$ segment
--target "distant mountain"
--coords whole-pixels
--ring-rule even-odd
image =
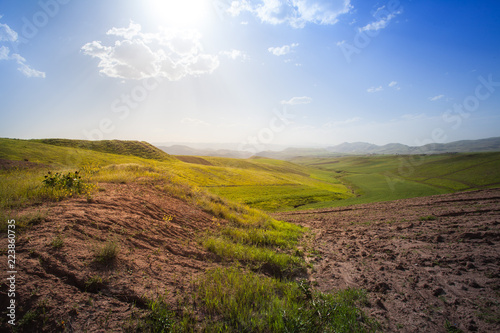
[[[327,151],[337,153],[360,154],[432,154],[450,152],[479,152],[500,151],[500,137],[494,137],[496,138],[491,138],[476,140],[464,140],[443,144],[433,143],[418,147],[416,146],[409,146],[401,144],[393,143],[381,146],[362,142],[350,143],[342,143],[342,144],[326,148]]]
[[[210,149],[202,149],[192,148],[188,146],[182,145],[173,145],[168,147],[164,146],[160,146],[156,147],[171,155],[196,156],[208,156],[217,157],[240,158],[250,158],[253,154],[249,152],[245,151],[241,151],[226,149],[216,149],[218,150]]]
[[[433,143],[418,147],[395,143],[386,144],[381,146],[364,142],[344,143],[322,149],[320,148],[288,148],[282,151],[267,151],[259,152],[256,156],[287,160],[297,157],[332,157],[342,155],[358,155],[375,154],[379,155],[384,154],[389,155],[402,154],[429,154],[471,152],[485,152],[500,151],[500,137],[475,140],[465,140],[442,144]]]

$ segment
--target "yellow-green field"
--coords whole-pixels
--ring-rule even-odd
[[[157,169],[164,175],[207,190],[232,200],[269,211],[288,210],[300,207],[305,204],[311,204],[325,201],[329,202],[353,197],[351,190],[328,172],[283,161],[258,158],[246,160],[214,157],[194,158],[182,157],[178,159],[164,153],[145,143],[118,141],[93,142],[72,140],[22,140],[0,139],[0,158],[12,160],[25,160],[46,165],[40,168],[24,171],[23,175],[30,174],[12,181],[19,182],[29,182],[22,187],[24,195],[16,195],[8,190],[13,186],[8,180],[13,177],[4,177],[2,188],[3,200],[23,201],[23,196],[37,191],[35,184],[39,184],[47,170],[54,168],[64,170],[92,166],[108,172],[101,172],[101,181],[127,182],[131,165]],[[0,171],[4,176],[11,171]],[[116,154],[109,153],[110,150],[116,150]],[[34,183],[29,179],[38,179]],[[124,165],[129,165],[125,171]]]
[[[2,207],[21,203],[29,197],[36,196],[40,188],[40,182],[48,170],[71,170],[90,166],[100,169],[99,180],[118,183],[130,181],[131,173],[136,168],[135,178],[140,178],[143,172],[154,169],[163,176],[189,184],[236,202],[267,211],[280,211],[326,207],[383,201],[500,186],[500,153],[484,153],[396,156],[351,156],[335,158],[297,158],[291,162],[262,158],[238,159],[211,157],[171,156],[144,142],[126,141],[102,141],[96,142],[54,139],[50,140],[22,140],[0,139],[0,158],[41,163],[42,167],[23,170],[22,174],[0,169],[2,180],[0,184]]]

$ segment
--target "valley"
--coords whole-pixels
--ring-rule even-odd
[[[423,327],[435,332],[490,331],[498,329],[498,228],[500,152],[411,156],[391,155],[376,156],[298,157],[288,161],[259,157],[244,159],[203,156],[172,156],[145,142],[130,141],[26,140],[0,139],[0,199],[2,222],[0,229],[6,235],[9,221],[15,220],[17,273],[16,288],[18,331],[107,331],[184,332],[197,331],[304,332],[325,331],[348,332],[407,332]],[[8,283],[1,283],[0,294],[7,296]],[[1,238],[0,248],[7,249],[7,237]],[[3,297],[1,306],[6,309],[8,298]]]

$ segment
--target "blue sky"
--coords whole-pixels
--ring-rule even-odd
[[[172,1],[150,0],[65,0],[13,1],[0,0],[0,137],[27,138],[122,139],[158,142],[183,142],[234,143],[243,150],[264,150],[274,145],[311,146],[363,141],[379,144],[397,142],[412,145],[500,136],[500,3],[496,1],[393,0],[383,1],[329,0],[259,0],[194,0]]]

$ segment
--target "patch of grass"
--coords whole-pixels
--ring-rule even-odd
[[[226,239],[222,238],[209,237],[204,241],[203,245],[210,251],[227,260],[237,260],[245,263],[249,263],[254,268],[259,269],[263,268],[266,272],[279,277],[292,275],[298,270],[303,269],[305,265],[303,259],[286,253],[278,253],[271,249],[237,243],[232,242]]]
[[[437,217],[432,215],[428,215],[430,216],[423,216],[418,219],[421,221],[430,221],[437,220]]]
[[[95,261],[99,263],[106,264],[113,262],[116,258],[118,254],[120,249],[118,245],[115,241],[107,241],[105,244],[95,249]]]
[[[366,295],[364,291],[349,289],[332,295],[319,293],[311,289],[306,282],[301,283],[281,281],[250,272],[242,271],[235,267],[230,268],[215,269],[208,272],[198,283],[197,297],[208,314],[214,318],[219,318],[216,323],[208,323],[208,331],[215,327],[225,327],[226,332],[368,332],[376,330],[377,324],[358,309],[357,305],[366,303]]]
[[[144,324],[143,331],[150,332],[171,332],[176,324],[176,317],[175,313],[171,310],[164,297],[161,296],[154,300],[148,300],[148,307],[150,311],[148,315],[145,320]]]
[[[63,247],[64,243],[64,238],[59,234],[52,239],[52,240],[50,244],[54,249],[58,249]]]
[[[104,286],[105,282],[102,277],[101,277],[98,275],[93,275],[85,281],[85,290],[91,292],[96,292],[98,291]]]
[[[23,230],[35,225],[42,223],[46,219],[48,215],[48,210],[40,210],[35,211],[23,213],[22,214],[11,211],[7,212],[7,211],[0,210],[0,232],[5,233],[7,232],[8,220],[15,220],[16,232],[22,232]]]
[[[17,326],[13,327],[13,331],[15,332],[22,331],[20,332],[29,331],[43,331],[44,326],[46,325],[49,318],[47,311],[48,301],[49,300],[45,299],[36,304],[36,306],[26,312],[21,319],[17,322]]]

